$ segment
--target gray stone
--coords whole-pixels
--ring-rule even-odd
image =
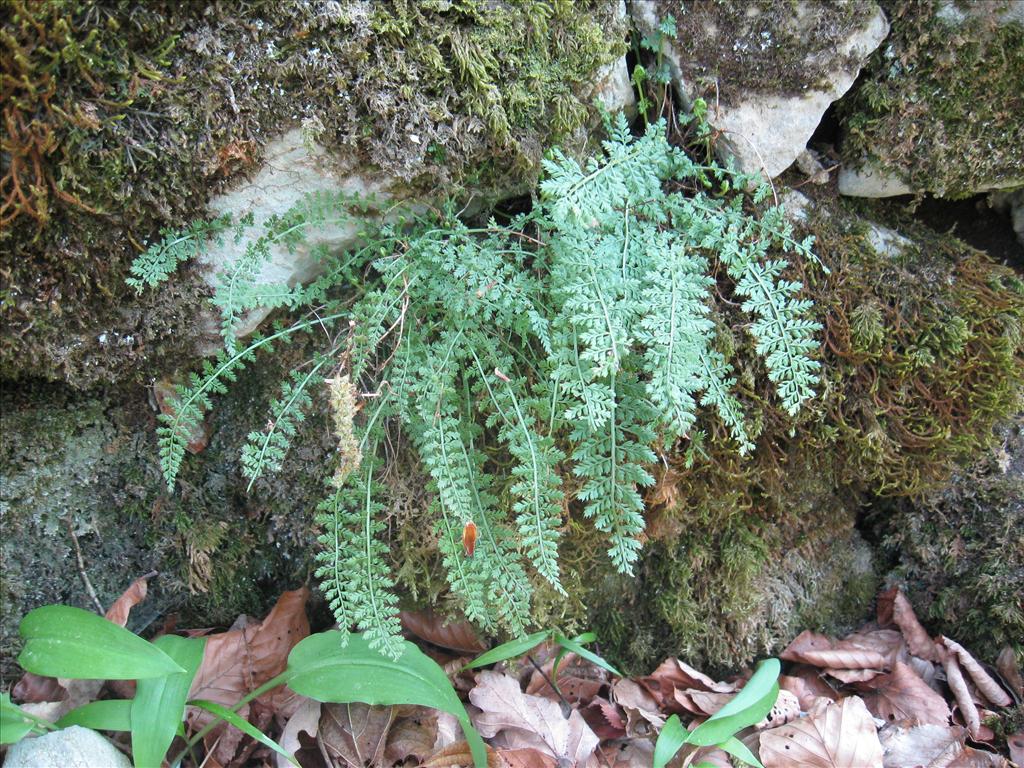
[[[746,172],[762,172],[769,177],[774,177],[786,170],[804,150],[827,108],[850,88],[870,53],[876,49],[888,33],[889,25],[882,11],[875,5],[874,12],[851,30],[844,40],[826,55],[808,55],[802,66],[824,85],[804,89],[802,93],[780,92],[745,90],[742,83],[728,83],[735,90],[726,103],[710,106],[707,119],[710,125],[723,135],[717,146],[720,153],[734,158],[738,168]],[[662,52],[669,64],[675,85],[687,103],[698,95],[697,85],[686,78],[682,65],[690,53],[675,41],[665,39],[662,44]],[[661,6],[653,0],[643,0],[631,6],[635,21],[643,33],[652,34],[660,22]],[[800,2],[794,6],[788,23],[796,30],[803,29],[814,17],[815,10],[812,3]],[[698,13],[697,8],[687,12]]]
[[[70,727],[37,737],[25,739],[10,747],[4,764],[5,768],[103,768],[132,768],[129,759],[105,738],[95,731],[78,726]]]

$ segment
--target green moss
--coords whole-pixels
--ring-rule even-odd
[[[4,102],[18,111],[19,126],[4,142],[5,171],[14,157],[39,160],[20,164],[22,187],[32,193],[0,234],[0,312],[7,332],[0,342],[0,377],[40,376],[80,387],[141,376],[164,363],[177,364],[196,334],[167,315],[194,313],[169,294],[139,304],[122,283],[131,259],[166,225],[176,226],[204,213],[207,196],[235,176],[257,167],[265,142],[304,121],[319,140],[362,167],[377,168],[430,193],[454,192],[465,184],[486,189],[533,182],[543,147],[573,141],[594,110],[589,103],[597,69],[624,53],[623,31],[608,3],[446,1],[379,5],[352,0],[317,4],[263,0],[235,8],[171,2],[99,4],[82,0],[21,0],[2,24]],[[112,331],[151,343],[110,347],[97,340]],[[38,131],[48,137],[39,147],[32,143]]]
[[[959,476],[948,490],[930,495],[917,504],[899,503],[877,521],[884,545],[896,564],[892,577],[905,588],[920,617],[930,629],[954,637],[982,658],[993,659],[1007,643],[1020,655],[1024,652],[1024,435],[1019,425],[1000,429],[1001,442],[985,461]]]
[[[1022,180],[1024,153],[1024,24],[995,22],[999,8],[974,6],[958,22],[948,13],[939,13],[940,0],[890,0],[884,3],[893,28],[887,41],[873,56],[856,91],[841,103],[839,112],[843,128],[842,154],[845,161],[858,167],[865,161],[901,178],[914,190],[928,191],[944,197],[964,197],[983,187]]]
[[[647,672],[667,654],[682,657],[721,670],[777,650],[803,628],[842,634],[863,622],[879,581],[869,550],[853,528],[862,507],[877,498],[914,499],[944,486],[957,465],[975,459],[992,441],[992,426],[1016,413],[1024,384],[1024,286],[1016,275],[956,239],[904,221],[899,228],[911,238],[896,257],[876,252],[868,223],[835,206],[819,210],[808,226],[818,239],[815,250],[832,271],[828,277],[811,271],[803,275],[824,325],[820,395],[795,422],[779,416],[768,391],[756,388],[763,377],[741,369],[739,387],[758,434],[755,451],[746,461],[735,456],[724,433],[713,428],[689,453],[670,453],[648,498],[648,532],[652,539],[637,580],[606,588],[600,559],[591,562],[583,584],[595,585],[583,601],[594,609],[590,620],[615,657],[634,672]],[[1019,564],[995,574],[997,548],[971,588],[984,596],[989,615],[998,603],[1010,623],[1016,603],[1006,590],[1020,582]],[[975,595],[952,586],[935,600],[950,617],[973,620],[955,594]],[[738,360],[755,360],[738,318],[726,314]],[[949,529],[937,537],[935,552],[947,552]],[[974,538],[979,547],[991,530]]]
[[[657,6],[658,17],[663,19],[671,14],[677,20],[677,40],[686,54],[680,61],[685,81],[697,85],[710,103],[731,103],[749,93],[758,91],[786,95],[801,95],[808,89],[824,86],[824,73],[833,68],[821,62],[833,62],[837,66],[851,66],[837,56],[836,48],[869,19],[877,6],[869,0],[819,4],[809,13],[796,2],[777,2],[772,0],[738,3],[727,0],[661,0]],[[808,59],[819,63],[808,66]]]

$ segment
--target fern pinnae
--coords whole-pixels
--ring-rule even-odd
[[[302,422],[305,417],[304,411],[313,405],[307,391],[309,387],[322,381],[319,371],[331,361],[337,350],[331,350],[304,373],[296,371],[291,372],[291,381],[282,382],[280,397],[273,401],[267,427],[261,432],[251,433],[243,449],[241,459],[244,475],[249,478],[247,492],[251,490],[254,483],[267,470],[278,471],[295,433],[295,422]]]

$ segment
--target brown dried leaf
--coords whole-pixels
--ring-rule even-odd
[[[470,623],[466,621],[448,621],[433,611],[401,611],[399,615],[403,628],[417,637],[438,646],[466,654],[477,655],[487,650],[488,646],[480,638]]]
[[[437,736],[437,720],[435,712],[425,707],[407,708],[407,715],[397,718],[391,728],[385,752],[385,756],[390,764],[403,763],[411,757],[415,758],[417,765],[436,751],[434,746]]]
[[[840,682],[849,684],[870,681],[883,674],[882,670],[874,669],[838,669],[826,668],[821,671],[826,674],[840,681]]]
[[[966,730],[959,726],[938,725],[934,724],[914,725],[902,723],[889,723],[879,733],[879,740],[883,749],[883,768],[904,768],[908,766],[920,766],[924,768],[947,768],[963,750],[966,736]]]
[[[578,657],[575,653],[567,653],[558,667],[558,685],[562,695],[568,702],[584,704],[600,693],[607,683],[607,673],[599,667]],[[526,687],[526,694],[539,695],[558,700],[559,696],[548,683],[551,676],[554,659],[542,666],[547,678],[535,669]]]
[[[961,753],[949,766],[949,768],[1009,768],[1009,764],[1006,759],[999,755],[991,752],[979,750],[970,747],[966,747]]]
[[[127,589],[118,597],[106,612],[105,617],[110,621],[122,627],[126,626],[129,615],[131,609],[146,597],[148,586],[147,582],[155,573],[140,577],[131,583]]]
[[[54,702],[63,700],[67,695],[66,689],[60,684],[56,678],[38,675],[26,671],[12,689],[11,693],[14,699],[20,702],[27,703]]]
[[[1024,679],[1022,679],[1021,671],[1016,658],[1016,654],[1011,646],[1006,646],[1001,651],[996,662],[996,667],[1000,674],[1004,679],[1016,692],[1019,696],[1024,697]]]
[[[304,587],[298,590],[283,593],[271,611],[262,622],[237,621],[237,628],[208,636],[202,662],[191,687],[189,697],[207,699],[230,707],[247,693],[283,671],[291,648],[310,633],[305,610],[309,590]],[[231,762],[244,736],[236,729],[218,725],[204,741],[209,746],[216,745],[213,757],[223,765]],[[290,697],[286,689],[280,688],[259,697],[269,710],[274,712],[276,703]],[[188,723],[198,729],[212,720],[213,716],[207,712],[189,707]],[[239,711],[243,717],[247,715],[248,707]]]
[[[824,697],[834,700],[838,698],[838,693],[822,678],[818,669],[807,665],[795,665],[790,671],[790,675],[780,676],[779,681],[780,688],[792,692],[797,698],[802,709],[806,711],[818,697]]]
[[[946,673],[947,684],[954,695],[957,705],[972,738],[978,738],[980,731],[980,716],[962,674],[956,654],[950,652],[943,646],[937,645],[941,656],[943,667]]]
[[[784,724],[799,718],[801,711],[801,707],[796,695],[780,687],[780,691],[775,703],[765,718],[754,726],[758,730],[770,729]]]
[[[300,734],[304,733],[315,737],[318,731],[321,711],[321,703],[310,699],[305,699],[288,720],[283,729],[278,742],[285,750],[294,756],[303,746],[300,740]],[[280,754],[275,754],[275,760],[276,768],[292,768],[292,764]]]
[[[161,413],[173,415],[175,411],[172,404],[177,397],[175,386],[171,381],[164,379],[153,383],[153,394],[159,409]],[[189,440],[185,448],[189,453],[196,454],[204,450],[210,439],[210,429],[205,419],[193,425],[189,432]]]
[[[935,662],[939,660],[935,644],[917,618],[915,612],[907,599],[896,586],[881,593],[878,599],[878,623],[883,626],[894,624],[899,627],[912,653],[921,658]]]
[[[495,750],[502,765],[508,768],[555,768],[557,764],[555,758],[536,749],[530,748]]]
[[[422,764],[419,768],[473,768],[473,757],[468,743],[464,740],[452,744],[438,751]],[[488,768],[503,768],[501,760],[496,751],[486,744],[487,752],[487,762]]]
[[[892,673],[877,677],[868,684],[858,688],[866,705],[873,715],[889,722],[908,720],[915,723],[942,726],[948,725],[951,714],[945,699],[933,690],[906,665],[897,661]]]
[[[384,753],[388,735],[395,716],[395,708],[391,706],[372,706],[361,703],[329,704],[322,707],[318,733],[318,744],[325,759],[331,766],[354,768],[366,768],[384,765]]]
[[[309,634],[309,626],[305,611],[305,604],[309,594],[308,587],[283,593],[271,611],[262,622],[248,624],[239,628],[208,636],[203,661],[197,673],[190,691],[190,698],[203,698],[231,706],[247,693],[284,670],[288,654],[293,646]]]
[[[685,691],[676,690],[675,701],[688,712],[701,717],[708,717],[714,714],[737,694],[731,693],[717,693],[692,689]]]
[[[766,768],[790,768],[797,766],[812,768],[873,768],[882,766],[882,749],[878,739],[873,719],[862,701],[858,697],[852,696],[835,703],[819,699],[806,718],[760,733],[760,759]]]
[[[478,677],[478,684],[469,694],[470,701],[482,711],[473,717],[474,724],[484,737],[491,738],[502,732],[509,747],[532,747],[561,760],[568,760],[570,765],[582,765],[594,751],[599,741],[576,709],[572,711],[568,719],[563,717],[559,705],[545,698],[524,694],[515,679],[492,671],[482,671]]]
[[[601,745],[599,753],[594,755],[588,763],[587,768],[649,768],[653,763],[653,742],[647,739],[621,739]]]
[[[809,631],[804,631],[793,640],[780,656],[785,660],[809,664],[813,666],[841,670],[884,670],[888,665],[886,656],[876,650],[867,650]]]
[[[626,715],[626,736],[644,738],[650,736],[664,725],[665,717],[660,711],[653,695],[644,687],[629,679],[619,679],[612,685],[612,699],[622,707]]]
[[[963,670],[967,672],[978,689],[988,701],[997,706],[1006,707],[1012,705],[1012,699],[1002,688],[984,669],[964,647],[948,638],[940,636],[939,642],[943,643],[948,650],[955,653]]]
[[[1011,760],[1019,766],[1024,766],[1024,730],[1007,736],[1007,745]]]
[[[642,684],[662,699],[672,699],[674,689],[695,689],[720,693],[732,693],[736,691],[736,686],[730,683],[716,682],[706,675],[675,658],[669,658],[664,661],[652,674],[639,680]]]
[[[580,708],[580,713],[591,729],[602,741],[621,738],[626,735],[626,724],[623,713],[618,706],[601,697],[595,697],[585,706]]]

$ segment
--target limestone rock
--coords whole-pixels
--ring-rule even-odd
[[[994,208],[1001,211],[1009,211],[1013,228],[1019,242],[1024,246],[1024,188],[1011,192],[994,192],[989,197],[989,204]]]
[[[844,165],[838,176],[840,194],[874,198],[923,193],[955,198],[1024,185],[1024,18],[1024,3],[1001,0],[965,3],[942,0],[925,3],[898,0],[891,5],[891,33],[883,48],[873,56],[856,90],[837,109],[842,129],[840,150]]]
[[[64,768],[131,768],[131,761],[98,732],[78,726],[71,727],[37,737],[25,739],[12,746],[9,750],[4,764],[5,768],[42,768],[52,766]]]
[[[888,24],[882,11],[872,1],[830,5],[805,1],[777,7],[748,4],[697,5],[659,0],[645,0],[632,5],[634,19],[644,35],[655,35],[659,21],[669,14],[688,26],[674,40],[664,39],[661,47],[672,72],[675,85],[687,103],[702,95],[709,104],[708,121],[714,129],[722,133],[719,150],[734,157],[739,168],[748,172],[762,171],[769,177],[777,176],[795,161],[819,124],[826,109],[852,86],[862,64],[888,33]],[[755,74],[751,78],[739,68],[746,67]],[[714,82],[711,88],[702,84],[706,79]]]

